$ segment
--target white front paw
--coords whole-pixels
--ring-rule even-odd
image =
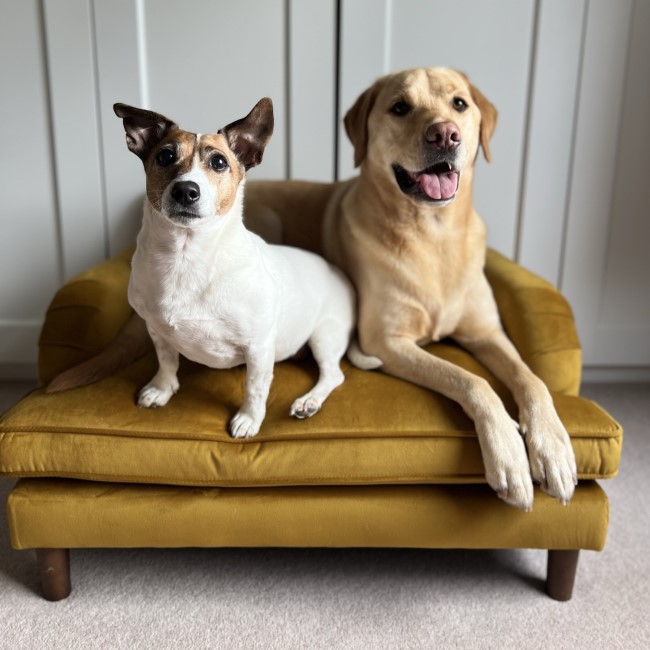
[[[261,425],[261,421],[258,421],[250,415],[240,411],[232,419],[230,423],[230,432],[232,437],[237,438],[245,438],[254,437],[259,431]]]
[[[554,409],[536,414],[529,422],[522,418],[522,429],[525,436],[533,479],[540,484],[542,490],[551,496],[558,499],[562,504],[567,505],[573,495],[577,481],[577,471],[574,453],[569,436]]]
[[[152,383],[147,384],[140,392],[137,403],[138,407],[151,408],[160,407],[166,405],[169,400],[176,391],[175,391],[173,387],[161,388]]]
[[[322,405],[317,399],[308,394],[294,401],[290,411],[290,415],[298,419],[302,419],[311,417],[317,413],[321,409]]]
[[[477,423],[485,468],[486,481],[495,491],[499,497],[509,504],[522,509],[527,512],[532,511],[534,496],[533,485],[530,468],[523,439],[519,433],[517,424],[504,412],[503,416],[495,419],[490,423]]]

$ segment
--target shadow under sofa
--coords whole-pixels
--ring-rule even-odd
[[[579,550],[602,550],[608,527],[608,497],[596,481],[617,475],[623,430],[599,405],[578,396],[581,366],[580,348],[570,307],[555,287],[491,250],[485,267],[507,332],[528,364],[548,385],[561,418],[570,434],[577,459],[579,483],[571,503],[565,507],[536,488],[533,513],[526,513],[504,504],[486,484],[480,450],[473,425],[456,403],[425,389],[375,371],[362,371],[343,361],[346,379],[315,417],[300,421],[289,417],[289,404],[315,382],[316,366],[310,359],[277,363],[265,421],[257,438],[235,441],[226,432],[227,423],[242,401],[245,369],[216,370],[183,361],[179,374],[181,390],[164,408],[148,410],[135,406],[135,395],[157,368],[153,352],[111,377],[89,386],[50,396],[37,388],[0,418],[0,475],[20,478],[7,500],[11,545],[16,549],[36,549],[45,598],[62,600],[70,593],[70,548],[187,547],[258,547],[535,548],[548,550],[547,593],[558,601],[571,598]],[[131,314],[126,297],[131,249],[71,279],[58,291],[49,308],[40,338],[39,377],[42,386],[63,370],[95,354],[112,340]],[[429,346],[427,350],[486,378],[516,417],[514,404],[506,389],[464,350],[447,341]]]

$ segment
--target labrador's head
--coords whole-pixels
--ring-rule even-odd
[[[413,200],[442,205],[453,202],[461,182],[463,170],[472,165],[481,146],[488,162],[490,158],[488,143],[496,127],[497,110],[469,81],[463,73],[443,68],[420,68],[388,75],[379,79],[359,97],[344,119],[345,127],[355,151],[355,166],[367,165],[386,182],[393,183],[396,189]]]

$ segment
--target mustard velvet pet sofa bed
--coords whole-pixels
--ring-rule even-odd
[[[241,401],[245,369],[213,370],[187,362],[180,367],[180,391],[163,409],[137,409],[134,397],[156,368],[153,352],[113,376],[89,386],[50,396],[37,388],[0,418],[0,474],[20,478],[7,500],[11,545],[16,549],[35,549],[45,598],[62,600],[70,593],[70,549],[145,547],[290,547],[535,548],[548,550],[547,591],[553,599],[570,599],[580,549],[602,550],[608,527],[608,499],[596,480],[616,475],[623,441],[621,427],[596,404],[578,396],[581,367],[580,349],[570,308],[556,288],[492,251],[488,254],[487,271],[507,331],[529,365],[549,386],[576,453],[580,481],[570,504],[565,507],[536,488],[534,511],[528,514],[504,504],[486,484],[480,450],[473,426],[458,405],[427,390],[378,372],[357,370],[344,361],[345,383],[333,393],[317,416],[302,421],[288,417],[291,401],[313,384],[317,367],[309,359],[278,364],[269,399],[268,415],[257,438],[234,440],[225,427]],[[39,373],[42,386],[63,370],[93,355],[113,339],[130,314],[126,296],[132,249],[70,280],[56,294],[47,313],[40,340]],[[469,355],[449,342],[430,346],[429,351],[483,376],[493,385],[513,414],[514,405],[506,390]]]

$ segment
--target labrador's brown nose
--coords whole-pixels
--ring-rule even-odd
[[[425,140],[439,150],[449,150],[454,149],[461,143],[461,137],[458,127],[452,122],[440,122],[432,124],[428,127],[425,133]]]

